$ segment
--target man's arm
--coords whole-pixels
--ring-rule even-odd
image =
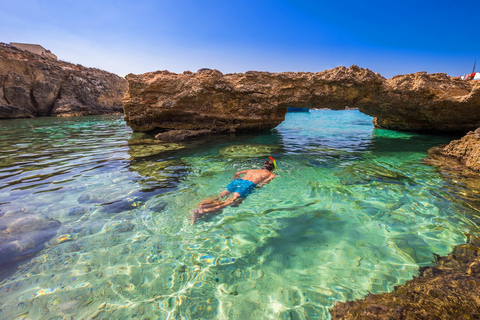
[[[240,175],[245,174],[250,170],[244,170],[242,171],[236,172],[234,175],[233,179],[238,179]]]
[[[274,179],[276,175],[272,173],[270,176],[257,185],[257,187],[260,187],[264,185],[269,183],[272,179],[273,181],[273,177]]]

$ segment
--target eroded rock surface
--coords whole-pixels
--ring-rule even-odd
[[[460,132],[465,133],[480,127],[480,82],[466,81],[450,77],[443,73],[431,74],[424,72],[419,72],[412,74],[396,76],[385,81],[379,94],[372,98],[372,104],[363,107],[360,111],[375,117],[374,123],[376,127],[388,129],[430,132]]]
[[[468,132],[465,136],[458,140],[454,140],[447,145],[442,145],[431,148],[428,152],[428,157],[424,162],[428,164],[437,167],[445,180],[448,181],[448,187],[456,197],[463,199],[480,212],[480,127],[474,131]],[[480,225],[480,217],[473,220]]]
[[[0,43],[0,119],[19,118],[43,116],[76,116],[106,114],[123,114],[122,98],[127,89],[127,84],[126,80],[114,74],[94,68],[89,68],[61,61],[53,60]]]
[[[431,156],[439,156],[448,157],[457,161],[468,169],[480,174],[480,128],[478,128],[474,131],[468,132],[465,136],[458,140],[454,140],[447,145],[435,148],[430,151]]]
[[[365,299],[346,302],[337,303],[331,313],[333,319],[474,319],[480,319],[480,242],[478,238],[472,237],[468,244],[457,246],[452,254],[439,259],[434,267],[424,267],[420,269],[420,275],[404,285],[396,287],[394,291],[390,293],[368,295]]]
[[[252,71],[235,74],[223,74],[217,70],[201,70],[196,73],[187,71],[182,74],[160,71],[138,75],[127,75],[129,86],[123,101],[127,124],[136,132],[156,131],[161,134],[157,138],[168,140],[196,135],[195,130],[202,133],[235,132],[272,129],[283,121],[288,107],[344,109],[349,108],[359,108],[362,112],[375,117],[374,123],[377,127],[401,130],[459,132],[466,132],[480,126],[480,83],[453,78],[443,74],[427,74],[423,72],[386,79],[370,70],[353,66],[349,68],[341,67],[316,73],[296,72],[273,73]]]

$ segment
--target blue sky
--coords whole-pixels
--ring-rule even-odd
[[[479,60],[480,72],[480,0],[435,1],[405,0],[400,1],[322,0],[312,1],[274,0],[216,0],[137,0],[133,1],[119,0],[0,0],[0,42],[20,42],[40,44],[49,49],[62,60],[102,69],[124,76],[129,73],[142,73],[159,70],[168,70],[174,72],[193,71],[205,67],[217,69],[225,73],[255,70],[275,72],[288,71],[321,71],[343,65],[348,67],[353,64],[373,70],[388,78],[395,75],[424,71],[431,73],[442,72],[455,76],[471,72],[475,58]]]

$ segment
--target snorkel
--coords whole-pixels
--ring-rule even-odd
[[[269,159],[273,162],[274,168],[275,171],[277,168],[276,162],[273,157],[270,156]]]

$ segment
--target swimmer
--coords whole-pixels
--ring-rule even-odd
[[[270,160],[265,161],[263,165],[263,169],[253,169],[240,171],[234,174],[233,181],[216,197],[202,200],[195,210],[190,218],[192,225],[201,217],[209,213],[219,211],[229,205],[239,205],[247,196],[253,192],[255,188],[258,188],[270,182],[276,175],[272,172],[276,167],[276,161],[270,156]],[[227,199],[220,200],[225,197]]]

